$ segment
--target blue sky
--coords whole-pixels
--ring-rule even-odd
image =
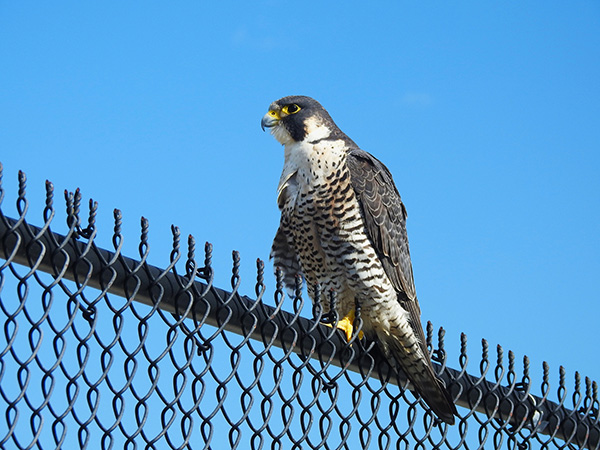
[[[219,286],[228,285],[232,249],[242,252],[244,292],[252,296],[255,258],[267,259],[278,220],[275,192],[283,160],[282,147],[260,128],[260,120],[271,101],[286,95],[303,94],[319,99],[346,134],[389,166],[409,213],[408,229],[416,284],[424,319],[446,327],[450,365],[456,367],[460,332],[468,334],[471,358],[478,359],[480,338],[530,357],[536,374],[544,359],[550,363],[554,384],[561,364],[567,368],[570,385],[575,370],[600,381],[598,353],[600,246],[598,235],[600,218],[600,3],[593,1],[463,2],[345,2],[343,7],[330,2],[285,3],[266,0],[251,2],[0,2],[0,153],[7,196],[2,207],[8,215],[13,211],[17,170],[24,170],[29,178],[30,223],[40,223],[45,179],[55,182],[58,199],[64,189],[82,188],[84,197],[99,201],[99,242],[109,247],[113,207],[123,210],[127,255],[136,256],[140,215],[150,219],[151,263],[166,266],[170,249],[170,224],[178,224],[184,237],[192,233],[199,243],[212,242]]]

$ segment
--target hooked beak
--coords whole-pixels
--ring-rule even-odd
[[[270,128],[276,126],[281,118],[279,112],[280,111],[271,110],[266,114],[264,115],[261,121],[261,127],[264,132],[266,128]]]

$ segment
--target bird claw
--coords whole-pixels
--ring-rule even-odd
[[[354,327],[355,311],[353,310],[348,313],[349,314],[336,322],[336,318],[337,314],[332,311],[323,315],[321,322],[325,325],[331,327],[335,326],[338,329],[344,332],[347,342],[351,341],[354,331]],[[364,334],[361,330],[358,334],[359,339],[363,338]]]

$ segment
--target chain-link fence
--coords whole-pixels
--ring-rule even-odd
[[[443,329],[437,333],[434,350],[433,327],[428,323],[427,336],[435,366],[459,407],[459,419],[453,427],[439,422],[425,404],[411,392],[407,380],[389,367],[373,344],[356,337],[349,342],[336,330],[321,324],[322,309],[302,296],[301,279],[293,296],[287,300],[279,278],[273,296],[266,293],[263,262],[258,261],[254,299],[240,295],[239,257],[234,251],[231,285],[226,291],[215,286],[210,244],[206,244],[203,255],[198,261],[193,237],[188,239],[186,255],[182,255],[179,231],[173,227],[171,261],[164,270],[148,264],[147,222],[143,218],[138,258],[131,259],[122,254],[121,215],[115,210],[111,251],[96,246],[96,205],[91,202],[86,225],[80,220],[80,192],[66,194],[68,232],[63,235],[50,230],[55,215],[53,186],[48,182],[41,228],[26,222],[25,176],[20,172],[16,219],[5,216],[0,210],[0,318],[3,327],[0,342],[0,404],[6,409],[0,427],[1,448],[56,448],[323,449],[600,448],[597,384],[576,374],[574,391],[568,393],[562,367],[557,388],[551,388],[548,365],[544,364],[540,390],[530,378],[527,357],[518,373],[512,351],[505,355],[500,346],[492,356],[484,340],[481,357],[473,369],[468,366],[467,341],[463,334],[457,369],[446,366]],[[6,199],[0,183],[0,207]]]

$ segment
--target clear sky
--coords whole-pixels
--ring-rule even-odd
[[[443,2],[283,2],[260,0],[249,2],[156,1],[50,2],[0,2],[0,160],[4,165],[5,213],[13,213],[18,169],[29,175],[30,223],[40,224],[45,178],[55,182],[58,201],[64,189],[82,188],[84,197],[99,201],[99,243],[110,246],[113,207],[123,211],[127,255],[136,256],[140,215],[150,219],[151,263],[166,266],[170,249],[170,224],[178,224],[184,237],[192,233],[199,243],[213,242],[218,285],[227,287],[232,249],[240,250],[243,264],[243,292],[252,296],[255,258],[267,259],[279,216],[274,198],[283,160],[282,147],[267,133],[260,131],[260,120],[271,101],[290,94],[310,95],[323,103],[339,126],[359,145],[389,166],[408,211],[408,228],[415,279],[424,319],[446,328],[450,366],[456,367],[460,332],[468,334],[471,359],[479,359],[481,337],[532,360],[532,370],[538,374],[543,360],[549,361],[555,390],[559,365],[565,365],[570,387],[575,369],[600,382],[598,353],[600,258],[600,5],[597,1]],[[539,392],[539,378],[534,378],[535,392]]]

